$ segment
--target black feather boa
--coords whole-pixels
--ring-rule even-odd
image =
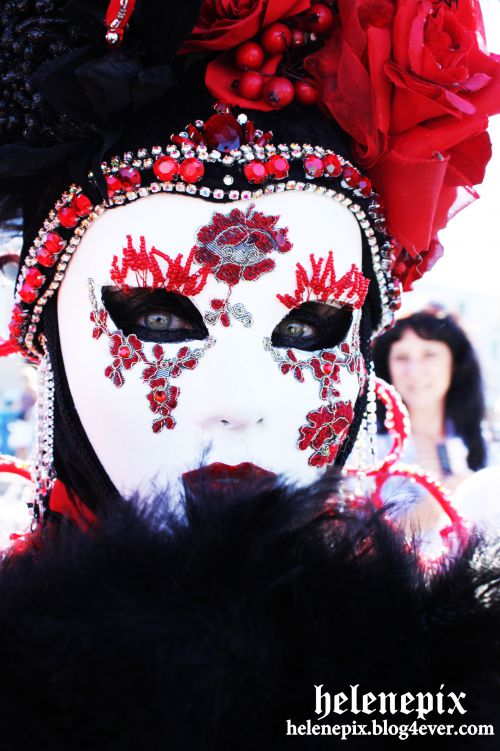
[[[359,737],[286,736],[286,723],[367,724],[383,716],[346,713],[317,720],[314,685],[321,685],[333,695],[359,683],[359,693],[404,692],[465,692],[466,715],[431,714],[419,723],[496,723],[500,712],[500,567],[492,549],[476,540],[467,552],[428,581],[414,557],[378,515],[334,516],[324,510],[325,486],[301,491],[265,487],[222,496],[207,489],[187,501],[186,519],[159,523],[161,499],[142,512],[133,504],[116,504],[87,535],[63,523],[38,549],[6,559],[0,574],[0,748],[8,751],[39,749],[44,751],[92,749],[148,751],[276,751],[282,749],[384,749],[389,748],[498,749],[498,737],[410,737],[405,743],[386,737]],[[409,725],[417,716],[396,714],[388,722]]]

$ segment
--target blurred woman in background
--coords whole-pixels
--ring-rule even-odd
[[[376,340],[374,346],[374,362],[377,375],[395,386],[401,395],[409,412],[411,424],[411,436],[401,460],[408,463],[417,464],[442,482],[452,492],[469,474],[483,468],[487,462],[487,450],[482,431],[485,408],[480,367],[471,343],[463,330],[451,316],[420,311],[398,321],[394,328]],[[416,520],[423,530],[434,526],[440,513],[438,506],[429,497],[421,495],[415,490],[419,503]],[[386,438],[382,419],[380,422],[380,452],[384,451]],[[394,500],[394,488],[391,484],[391,500]]]

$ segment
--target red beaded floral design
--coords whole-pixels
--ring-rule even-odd
[[[273,252],[286,253],[293,247],[288,238],[288,229],[276,226],[280,217],[264,214],[255,210],[255,206],[252,204],[244,211],[235,208],[229,214],[217,213],[213,215],[210,223],[200,229],[197,235],[197,243],[194,249],[194,260],[204,267],[208,268],[217,280],[227,285],[228,291],[225,299],[213,299],[210,303],[211,310],[204,315],[207,323],[214,324],[219,320],[223,326],[230,326],[231,315],[248,327],[252,322],[251,316],[239,302],[231,306],[229,301],[233,287],[241,281],[254,281],[275,268],[275,261],[269,256]]]
[[[232,287],[242,280],[254,281],[275,268],[275,261],[268,255],[274,251],[282,253],[289,251],[292,247],[287,235],[289,229],[276,227],[279,217],[267,215],[255,210],[253,203],[244,212],[239,209],[233,209],[229,214],[215,213],[210,223],[198,230],[195,260],[202,265],[208,265],[216,278]]]
[[[184,344],[174,357],[167,357],[161,344],[154,344],[150,357],[145,351],[143,343],[133,334],[127,336],[121,331],[111,331],[108,325],[108,315],[106,310],[98,305],[92,281],[89,285],[92,308],[90,319],[93,325],[92,337],[98,340],[103,334],[107,336],[109,343],[109,349],[113,359],[111,364],[105,368],[104,374],[117,387],[122,387],[125,382],[125,372],[131,369],[138,363],[145,365],[141,378],[149,387],[147,398],[151,412],[156,416],[152,424],[153,432],[158,433],[164,429],[173,429],[177,423],[171,413],[177,405],[180,392],[180,387],[171,385],[171,379],[179,377],[183,371],[194,370],[206,349],[213,343],[210,339],[200,348],[192,349]]]
[[[192,249],[186,259],[179,253],[174,259],[153,247],[148,252],[144,236],[140,237],[139,251],[134,248],[133,241],[130,234],[127,238],[127,245],[123,250],[121,266],[117,255],[113,257],[110,275],[112,280],[122,291],[129,292],[129,287],[126,281],[130,271],[135,275],[136,286],[158,288],[190,296],[194,296],[200,293],[206,284],[207,277],[211,270],[206,264],[197,269],[191,270],[197,248]]]
[[[313,453],[309,460],[310,465],[320,468],[333,462],[343,441],[347,434],[352,423],[354,414],[351,402],[336,402],[330,405],[321,407],[308,413],[307,418],[309,424],[300,428],[301,437],[298,444],[301,450],[313,449]]]
[[[347,432],[343,427],[344,418],[350,415],[348,427],[352,421],[352,406],[350,402],[337,402],[341,392],[335,386],[340,383],[341,369],[346,369],[351,374],[356,374],[360,389],[364,387],[366,380],[366,365],[359,348],[358,324],[354,324],[353,343],[344,342],[332,350],[323,350],[312,353],[309,358],[301,359],[297,356],[297,350],[290,349],[284,350],[273,346],[270,339],[266,338],[264,342],[265,349],[269,351],[283,374],[293,373],[296,380],[304,382],[304,372],[310,372],[319,385],[319,395],[321,400],[327,402],[326,405],[308,413],[307,418],[310,424],[299,428],[300,436],[298,446],[302,451],[311,447],[315,450],[307,462],[312,466],[321,467],[333,461]]]
[[[336,303],[356,309],[362,308],[368,290],[369,282],[354,264],[340,279],[336,278],[333,254],[331,250],[326,258],[315,259],[314,254],[310,255],[311,270],[309,274],[301,264],[297,262],[296,273],[296,288],[294,294],[278,294],[277,297],[287,308],[292,309],[310,300],[327,303]]]

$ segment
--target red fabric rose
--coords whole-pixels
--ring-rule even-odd
[[[477,196],[472,186],[482,181],[486,164],[491,154],[489,138],[486,131],[488,116],[500,111],[500,57],[485,53],[481,15],[478,0],[460,0],[459,4],[434,3],[429,0],[339,0],[339,26],[323,49],[306,59],[306,67],[321,88],[324,107],[352,137],[355,157],[369,171],[376,187],[383,197],[390,231],[413,257],[420,256],[420,269],[427,264],[425,257],[437,232],[444,227],[451,216]]]
[[[278,20],[299,14],[310,7],[312,0],[205,0],[202,4],[199,17],[190,37],[182,48],[181,53],[191,52],[197,50],[229,50],[254,37],[265,27]]]

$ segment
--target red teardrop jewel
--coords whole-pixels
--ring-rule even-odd
[[[79,217],[83,217],[88,216],[91,212],[93,207],[91,202],[89,198],[82,193],[74,196],[71,202],[71,206],[75,211]]]
[[[272,155],[266,164],[267,172],[269,176],[277,180],[283,179],[288,177],[289,171],[289,164],[286,158],[278,155]]]
[[[342,173],[342,166],[338,157],[332,154],[327,154],[323,159],[323,166],[324,172],[327,177],[339,177]]]
[[[232,115],[228,113],[212,115],[204,125],[202,133],[205,143],[209,148],[227,152],[239,148],[242,142],[242,129],[236,118]]]
[[[244,174],[246,179],[251,183],[256,184],[260,184],[264,182],[267,177],[267,173],[266,166],[263,162],[258,160],[253,161],[245,164],[244,169]]]
[[[182,179],[186,182],[191,184],[197,182],[202,179],[205,170],[202,162],[198,158],[192,157],[185,160],[180,166],[180,174]]]
[[[313,155],[308,155],[303,161],[304,169],[307,177],[311,179],[318,178],[322,176],[324,170],[323,161],[320,157]]]
[[[78,216],[76,212],[73,208],[69,207],[63,207],[58,210],[58,218],[61,225],[66,228],[74,228],[78,222]]]
[[[124,190],[128,191],[132,191],[136,188],[141,185],[141,176],[138,170],[134,168],[129,167],[125,167],[119,169],[119,175],[120,181]]]
[[[154,173],[159,180],[166,182],[172,181],[179,173],[179,166],[176,160],[168,156],[162,156],[154,162],[153,169]]]

